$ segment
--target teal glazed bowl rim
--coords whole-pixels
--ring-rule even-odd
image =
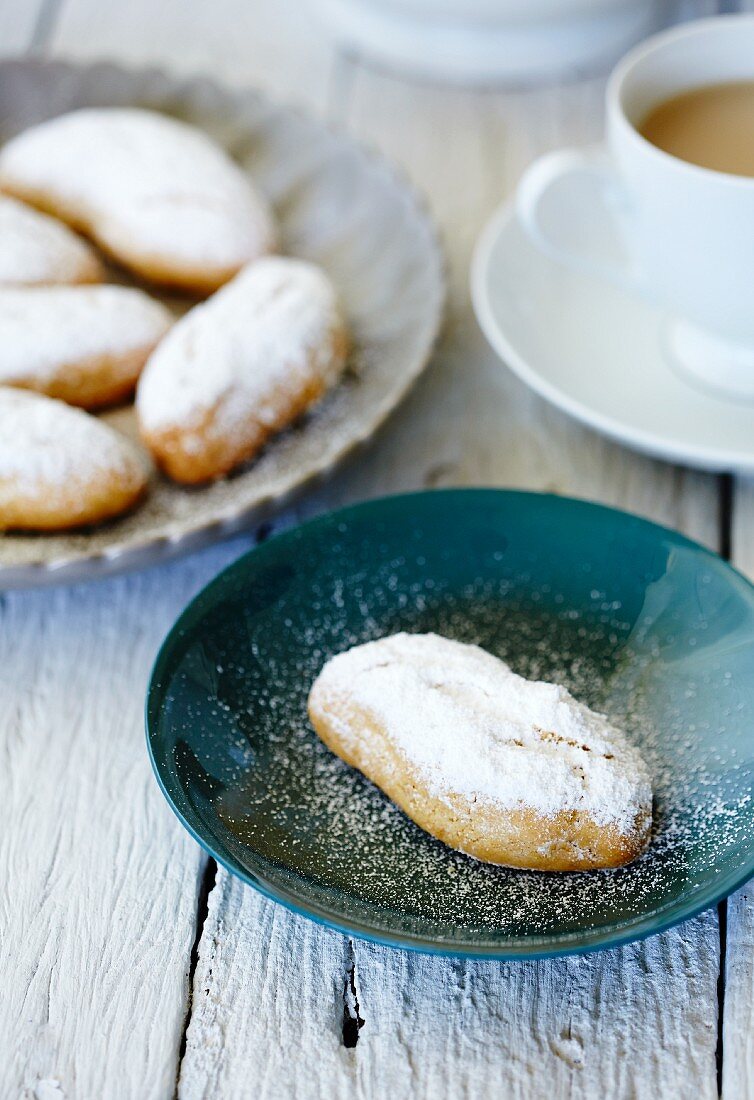
[[[266,560],[337,523],[346,524],[352,520],[381,518],[407,505],[420,510],[426,500],[447,509],[449,516],[459,503],[478,505],[489,510],[514,502],[537,508],[562,510],[572,515],[587,514],[638,532],[653,534],[659,542],[695,553],[736,588],[738,597],[744,597],[754,617],[754,584],[719,555],[674,530],[618,509],[579,499],[550,494],[491,488],[438,489],[390,496],[359,503],[320,516],[285,531],[250,550],[217,575],[189,603],[163,641],[152,668],[145,703],[146,742],[153,771],[166,800],[188,833],[217,863],[268,898],[299,915],[344,934],[391,947],[444,956],[508,960],[546,958],[588,953],[624,945],[659,933],[716,906],[754,876],[754,843],[750,843],[744,857],[710,882],[628,920],[606,927],[548,934],[546,943],[528,942],[526,936],[493,943],[462,943],[419,935],[397,928],[388,930],[338,912],[337,908],[303,899],[295,891],[268,880],[260,859],[258,873],[243,866],[220,839],[202,822],[185,798],[173,772],[167,767],[159,728],[176,645],[201,621],[229,580],[245,576],[256,561]]]

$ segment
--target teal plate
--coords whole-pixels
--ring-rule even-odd
[[[371,501],[315,520],[261,545],[227,569],[194,600],[170,633],[156,661],[147,697],[148,742],[156,774],[170,804],[191,834],[225,867],[273,899],[337,929],[392,945],[457,955],[521,958],[599,949],[658,932],[719,901],[754,874],[754,588],[716,555],[672,531],[606,507],[545,495],[491,490],[448,490]],[[650,763],[656,795],[652,844],[635,864],[613,871],[552,875],[487,866],[451,850],[416,827],[375,787],[327,751],[305,717],[308,689],[326,659],[343,648],[398,631],[434,631],[485,647],[527,676],[557,681],[625,728]]]

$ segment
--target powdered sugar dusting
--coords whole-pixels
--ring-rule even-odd
[[[82,492],[100,477],[114,475],[135,485],[144,480],[144,467],[139,453],[131,443],[103,422],[62,402],[32,393],[0,387],[0,510],[4,498],[16,500],[22,494],[32,501],[39,495],[44,496],[61,489],[74,493],[79,486]]]
[[[64,367],[76,365],[90,359],[126,356],[130,353],[142,351],[146,354],[160,339],[172,324],[172,315],[163,305],[139,290],[120,286],[85,286],[0,288],[0,383],[46,383]]]
[[[551,586],[536,587],[527,573],[472,580],[463,588],[442,578],[442,549],[427,563],[424,546],[411,558],[412,531],[406,533],[405,555],[379,543],[383,562],[365,571],[352,542],[328,541],[328,559],[316,562],[314,575],[282,563],[260,576],[246,595],[222,604],[187,651],[171,694],[171,719],[182,731],[176,750],[176,766],[197,761],[220,781],[212,800],[232,850],[261,863],[271,881],[315,905],[329,905],[347,921],[430,936],[460,947],[524,936],[530,949],[549,937],[634,922],[704,888],[719,867],[754,844],[754,817],[744,748],[740,765],[716,736],[720,722],[741,723],[741,686],[724,672],[736,654],[710,636],[689,653],[704,660],[687,673],[662,659],[655,636],[632,631],[635,612],[597,590],[585,605],[574,606],[567,593]],[[583,874],[546,874],[482,864],[452,850],[414,825],[378,788],[332,753],[313,732],[306,713],[307,694],[326,661],[338,652],[400,631],[439,634],[484,648],[525,678],[561,684],[594,710],[604,711],[645,760],[654,788],[652,835],[647,850],[629,866]],[[714,710],[704,711],[698,702],[714,696]]]
[[[85,242],[61,223],[9,197],[0,196],[0,285],[27,285],[60,284],[96,281],[101,272],[100,265],[93,252]]]
[[[12,139],[0,153],[0,185],[10,191],[51,194],[72,220],[84,221],[97,239],[115,253],[130,256],[136,251],[200,268],[204,264],[221,267],[238,267],[271,248],[274,234],[268,206],[254,190],[246,175],[210,137],[196,128],[156,112],[136,109],[81,109],[44,122]]]
[[[457,793],[477,803],[491,803],[506,809],[527,808],[549,817],[566,810],[583,812],[600,826],[612,825],[627,836],[634,832],[638,816],[651,811],[651,785],[640,755],[626,743],[624,736],[603,717],[576,701],[563,686],[519,677],[502,661],[481,649],[432,634],[397,634],[338,654],[326,665],[312,690],[319,709],[323,708],[346,746],[354,745],[361,728],[348,717],[352,705],[369,714],[416,770],[430,792],[439,798]]]
[[[139,384],[136,409],[145,431],[200,425],[209,411],[214,413],[217,432],[230,435],[245,428],[250,416],[263,423],[275,419],[274,398],[278,389],[299,388],[312,372],[321,377],[326,389],[337,380],[344,363],[332,354],[332,336],[340,321],[334,288],[323,271],[311,263],[280,257],[268,257],[248,266],[208,301],[196,307],[178,323],[150,358]]]

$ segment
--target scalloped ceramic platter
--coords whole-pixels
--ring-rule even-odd
[[[442,261],[434,229],[418,197],[388,164],[352,140],[291,109],[274,105],[258,92],[227,92],[206,79],[179,80],[153,70],[129,71],[107,64],[84,67],[32,59],[0,62],[0,142],[45,119],[79,107],[137,105],[175,115],[207,131],[245,167],[275,208],[281,227],[284,252],[321,263],[336,284],[347,313],[356,348],[345,379],[303,422],[274,440],[257,461],[232,478],[198,489],[182,489],[155,473],[149,497],[133,514],[105,526],[77,534],[43,536],[12,534],[0,535],[0,588],[27,587],[86,579],[147,565],[229,535],[283,505],[308,484],[325,476],[354,448],[369,438],[398,404],[426,364],[440,324],[443,295]],[[129,407],[104,414],[114,426],[135,438],[135,418]],[[188,300],[164,299],[176,312],[186,308]]]

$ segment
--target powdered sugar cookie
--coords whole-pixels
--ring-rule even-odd
[[[275,236],[270,211],[239,166],[205,134],[194,127],[158,113],[136,109],[80,109],[41,124],[16,136],[0,152],[0,189],[58,217],[88,235],[118,261],[148,280],[206,294],[226,282],[245,264],[272,250]]]
[[[0,288],[0,384],[30,389],[87,408],[101,407],[122,400],[131,394],[141,370],[151,352],[172,323],[172,316],[167,309],[141,291],[124,287],[100,285],[89,287],[50,287]]]
[[[63,224],[10,197],[0,196],[0,286],[25,286],[92,283],[100,282],[103,276],[102,266],[91,248],[80,238]]]
[[[550,683],[529,681],[513,673],[506,664],[483,650],[435,635],[399,634],[347,650],[327,663],[311,689],[308,710],[316,732],[332,750],[371,779],[421,827],[454,848],[491,863],[553,871],[585,870],[622,865],[637,857],[648,842],[652,796],[648,774],[639,755],[606,719],[575,700],[564,688]]]
[[[322,270],[311,263],[272,256],[249,266],[221,291],[180,320],[150,358],[139,383],[136,402],[141,434],[162,468],[176,481],[195,483],[221,476],[255,455],[270,437],[289,425],[336,383],[345,367],[347,338],[333,286]]]
[[[43,530],[61,530],[95,523],[117,516],[134,505],[146,490],[147,476],[144,462],[134,445],[98,419],[65,404],[39,395],[0,387],[0,528]]]

